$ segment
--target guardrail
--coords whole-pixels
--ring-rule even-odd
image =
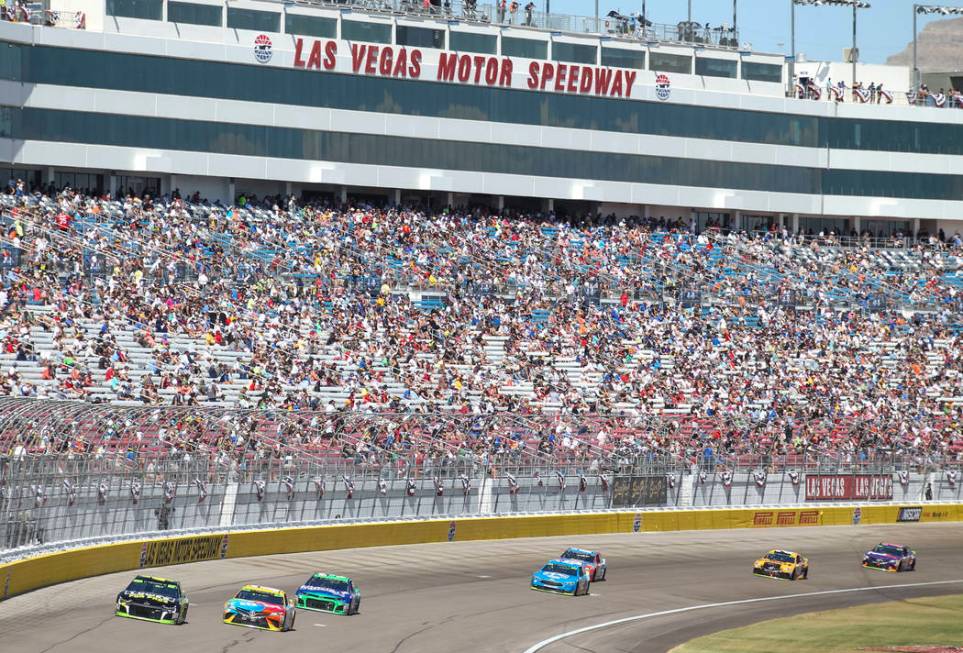
[[[213,560],[325,550],[439,542],[598,534],[774,527],[810,527],[842,525],[948,522],[963,521],[963,503],[857,505],[818,505],[799,507],[765,506],[737,509],[722,508],[677,510],[661,509],[511,516],[485,516],[451,519],[388,520],[371,522],[312,525],[274,529],[227,530],[193,533],[177,537],[147,538],[72,548],[28,556],[0,564],[0,601],[42,587],[108,573]]]

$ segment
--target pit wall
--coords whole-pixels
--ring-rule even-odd
[[[577,535],[750,528],[791,527],[803,528],[841,525],[952,522],[963,521],[963,504],[871,505],[848,504],[841,506],[812,506],[792,508],[718,509],[590,513],[430,520],[327,525],[284,529],[228,531],[162,539],[141,540],[79,548],[45,554],[0,565],[0,600],[59,583],[110,573],[221,559],[353,548],[444,542]]]

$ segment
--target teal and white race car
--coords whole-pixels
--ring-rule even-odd
[[[297,590],[296,597],[297,608],[346,615],[358,614],[361,601],[361,592],[350,578],[331,574],[315,573]]]

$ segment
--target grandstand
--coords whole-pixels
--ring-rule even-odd
[[[0,396],[0,452],[19,462],[39,455],[112,461],[138,470],[186,459],[234,469],[265,459],[367,469],[401,458],[418,468],[441,461],[606,468],[649,459],[720,469],[894,460],[959,461],[963,452],[963,208],[958,171],[963,114],[937,108],[825,102],[797,98],[782,55],[748,52],[732,33],[701,40],[658,34],[554,29],[545,15],[525,26],[372,7],[249,2],[249,7],[120,0],[83,9],[84,27],[0,22],[0,172],[11,179],[0,188]]]

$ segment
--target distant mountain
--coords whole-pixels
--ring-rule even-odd
[[[918,64],[921,72],[946,72],[963,71],[963,17],[932,22],[926,25],[918,37]],[[912,66],[913,46],[911,41],[902,51],[887,58],[887,64]]]

